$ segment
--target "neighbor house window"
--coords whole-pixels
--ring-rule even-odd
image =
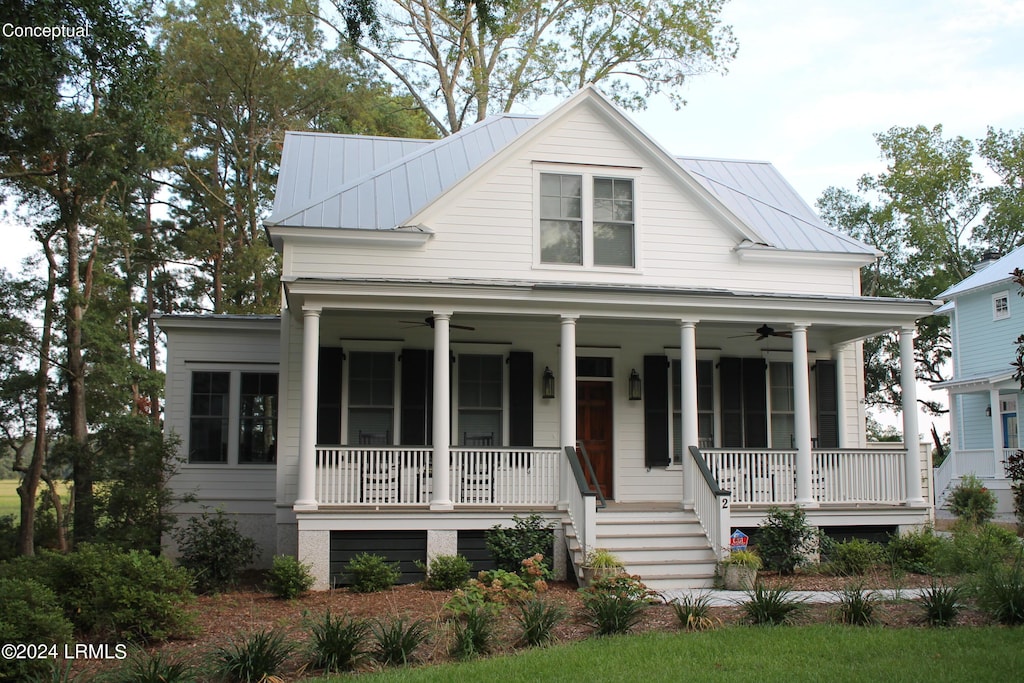
[[[232,370],[228,371],[192,371],[188,441],[189,449],[188,462],[195,464],[275,464],[278,411],[278,374],[274,372],[252,372]]]
[[[458,441],[461,445],[472,446],[500,446],[502,442],[502,405],[504,365],[503,355],[479,355],[463,354],[458,357]]]
[[[1002,320],[1010,317],[1009,300],[1009,292],[1000,292],[992,296],[993,308],[993,320]]]
[[[189,437],[189,463],[227,463],[228,452],[230,381],[230,372],[192,372],[190,433]]]
[[[348,394],[348,443],[354,445],[393,444],[393,430],[395,367],[394,353],[389,352],[351,352],[350,356]]]
[[[272,463],[276,461],[276,447],[278,387],[278,375],[274,373],[240,373],[240,430],[238,458],[239,463]]]
[[[635,267],[635,201],[634,182],[631,178],[606,177],[584,174],[541,173],[539,211],[540,262],[546,264],[571,264],[587,266]]]

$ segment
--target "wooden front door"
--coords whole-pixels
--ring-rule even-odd
[[[578,381],[577,386],[577,438],[585,447],[597,478],[596,482],[591,481],[590,475],[585,466],[584,470],[587,474],[588,483],[599,488],[607,500],[612,498],[613,429],[612,412],[612,383],[607,381]]]

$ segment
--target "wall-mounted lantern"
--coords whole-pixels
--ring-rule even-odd
[[[555,378],[549,367],[545,367],[542,378],[542,399],[551,399],[555,398]]]
[[[628,396],[629,400],[641,400],[642,396],[641,378],[634,367],[631,372],[628,383]]]

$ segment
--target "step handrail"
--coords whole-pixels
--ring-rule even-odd
[[[585,495],[596,495],[600,503],[596,504],[597,509],[602,509],[607,507],[607,500],[601,491],[599,486],[596,486],[597,478],[590,459],[585,447],[583,443],[578,441],[576,447],[573,457],[570,457],[570,462],[576,464],[579,474],[574,469],[574,474],[581,492]],[[589,485],[579,464],[579,456],[582,456],[583,462],[590,477],[590,481],[595,482],[595,487]],[[570,448],[567,447],[567,454]]]
[[[722,488],[712,474],[697,446],[690,445],[689,451],[701,475],[694,483],[694,511],[704,531],[713,552],[717,559],[721,560],[729,546],[729,538],[731,531],[731,516],[730,512],[731,492]]]

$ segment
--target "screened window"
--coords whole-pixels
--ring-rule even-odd
[[[228,454],[228,434],[230,386],[230,372],[192,372],[191,408],[189,442],[189,463],[226,463]]]
[[[499,355],[467,355],[459,355],[458,364],[458,407],[459,443],[468,446],[499,446],[502,442],[503,357]]]
[[[697,371],[698,448],[712,448],[714,444],[714,428],[715,424],[714,407],[714,369],[712,360],[697,360]],[[672,395],[673,463],[682,462],[682,446],[681,423],[682,408],[681,403],[681,360],[672,360]]]
[[[276,439],[278,412],[278,375],[274,373],[240,373],[240,429],[238,462],[243,463],[274,463],[276,459]]]
[[[791,363],[774,362],[769,364],[771,407],[771,448],[791,449],[795,447],[795,405],[793,379],[793,367]]]
[[[353,445],[388,444],[393,443],[395,363],[394,354],[389,352],[351,352],[349,356],[348,413],[348,443]]]
[[[582,177],[578,175],[569,175],[542,173],[540,179],[540,220],[541,262],[546,263],[582,264]]]
[[[992,299],[993,303],[993,319],[998,320],[1005,319],[1010,317],[1009,300],[1009,292],[1002,292],[997,294],[993,295]]]
[[[594,195],[593,232],[595,265],[632,267],[634,263],[634,236],[633,183],[631,179],[611,178],[595,178],[593,187]]]

